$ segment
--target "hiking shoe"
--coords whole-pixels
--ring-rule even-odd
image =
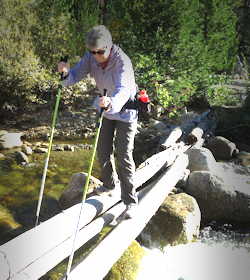
[[[102,185],[99,185],[101,186],[95,188],[94,191],[95,193],[99,195],[103,195],[114,196],[115,194],[115,189],[111,189],[106,187]]]
[[[123,216],[125,220],[130,219],[132,219],[134,217],[137,207],[137,205],[133,204],[129,204],[131,205],[127,205],[126,208],[125,212],[124,212]]]

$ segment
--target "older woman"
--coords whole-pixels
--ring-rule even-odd
[[[108,193],[117,188],[121,187],[121,196],[123,203],[127,206],[124,215],[125,220],[133,217],[138,202],[133,179],[135,170],[135,166],[133,158],[134,138],[137,126],[137,110],[127,109],[124,106],[129,99],[134,97],[136,93],[136,88],[133,68],[129,57],[123,52],[121,48],[113,44],[110,32],[102,25],[93,28],[90,32],[86,39],[86,44],[89,50],[81,60],[74,68],[70,69],[70,63],[60,62],[58,66],[59,72],[65,72],[64,86],[70,86],[80,81],[90,73],[94,76],[97,86],[102,95],[106,88],[108,91],[108,96],[97,97],[92,105],[100,111],[101,106],[106,108],[100,133],[97,151],[99,161],[102,171],[101,175],[104,184],[95,190],[97,194]],[[116,170],[113,150],[115,141],[116,147],[118,168],[119,180]]]

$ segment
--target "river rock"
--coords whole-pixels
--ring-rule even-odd
[[[202,213],[202,218],[206,221],[216,220],[217,221],[231,223],[250,223],[250,213],[249,209],[250,203],[250,191],[249,178],[250,177],[238,174],[236,175],[228,172],[220,175],[213,174],[207,171],[195,171],[190,174],[187,186],[185,190],[190,195],[196,198]]]
[[[17,152],[16,156],[16,160],[18,164],[25,163],[29,163],[29,161],[27,155],[21,151]]]
[[[36,153],[47,153],[48,148],[47,150],[47,148],[37,147],[34,149],[35,154]]]
[[[142,263],[142,258],[147,254],[144,250],[136,240],[134,240],[130,246],[128,248],[113,266],[109,272],[104,279],[106,280],[111,279],[136,279],[137,276],[140,271]],[[146,269],[146,266],[145,268],[142,269]]]
[[[241,150],[233,160],[234,162],[247,167],[250,168],[250,152],[242,151]]]
[[[157,119],[161,116],[162,112],[163,111],[164,111],[163,107],[160,105],[154,105],[156,106],[152,106],[151,109],[151,113],[150,113],[152,117],[152,118]]]
[[[221,136],[216,136],[218,137],[215,137],[207,143],[206,147],[211,151],[216,160],[228,160],[232,157],[233,153],[237,151],[235,143],[230,142],[229,140]]]
[[[17,222],[14,219],[11,213],[4,207],[0,205],[0,230],[3,236],[4,236],[3,239],[8,239],[9,235],[13,237],[14,232],[17,232],[19,228],[20,229],[21,229],[21,225]],[[1,240],[0,244],[3,244],[1,243],[5,240]]]
[[[20,133],[10,133],[4,130],[1,130],[0,133],[0,149],[9,149],[14,147],[18,147],[22,145],[23,143],[20,138],[22,134]]]
[[[155,214],[139,236],[138,239],[143,246],[150,248],[156,248],[163,249],[167,245],[173,246],[179,244],[185,244],[192,241],[195,236],[196,238],[199,234],[201,215],[200,210],[198,204],[194,198],[185,193],[178,193],[180,194],[169,195],[164,201],[157,212]],[[151,239],[148,239],[148,236],[151,236]]]
[[[217,163],[213,155],[209,149],[205,148],[192,148],[187,151],[186,152],[189,158],[189,164],[187,168],[188,170],[189,168],[190,172],[197,171],[210,171],[214,172],[215,171],[217,167]]]
[[[84,172],[81,172],[73,174],[68,183],[68,188],[64,191],[59,199],[59,205],[61,209],[66,209],[82,201],[83,191],[85,186],[87,175],[88,174]],[[101,181],[92,176],[90,176],[90,178],[87,192],[89,193],[93,191],[93,189],[102,183]]]
[[[33,152],[31,147],[26,145],[27,144],[23,144],[21,147],[21,151],[27,155],[32,155]]]
[[[153,222],[157,225],[161,233],[171,245],[184,244],[192,241],[195,236],[196,238],[199,234],[201,215],[199,207],[194,197],[192,197],[184,193],[180,193],[175,195],[171,195],[166,198],[153,218]]]
[[[167,128],[167,126],[162,122],[157,121],[153,127],[155,130],[160,130],[160,131],[168,129]]]

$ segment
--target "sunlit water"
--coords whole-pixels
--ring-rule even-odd
[[[143,259],[142,269],[136,280],[221,280],[250,279],[250,232],[245,231],[241,232],[236,230],[232,230],[228,224],[214,230],[209,226],[202,229],[200,233],[200,237],[194,242],[186,245],[166,246],[162,250],[144,248],[147,254]],[[34,225],[35,221],[35,214],[46,156],[46,154],[34,154],[29,157],[30,163],[24,166],[20,166],[11,161],[6,164],[5,160],[0,162],[0,205],[10,212],[16,222],[25,228]],[[87,173],[92,150],[77,150],[73,152],[66,151],[62,152],[56,151],[51,152],[41,211],[41,219],[47,219],[59,210],[57,201],[62,193],[68,186],[68,181],[73,174],[82,171]],[[99,179],[100,174],[100,170],[97,159],[95,158],[92,175]],[[143,160],[144,150],[141,155],[137,155],[136,162],[138,166]],[[0,239],[3,240],[0,231]],[[52,279],[49,275],[47,279]]]
[[[214,230],[209,226],[202,229],[200,233],[200,238],[194,242],[185,245],[183,244],[175,246],[166,246],[163,250],[143,248],[148,254],[143,258],[142,269],[136,280],[143,280],[147,279],[154,280],[225,280],[234,280],[238,279],[242,280],[246,280],[250,279],[250,233],[245,231],[243,232],[229,230],[230,225],[226,225],[220,229]]]

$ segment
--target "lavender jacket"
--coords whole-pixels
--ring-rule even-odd
[[[103,96],[104,89],[108,89],[108,94],[111,98],[111,109],[107,112],[104,113],[104,117],[111,120],[117,120],[130,123],[137,119],[137,110],[125,109],[123,107],[130,97],[135,95],[136,91],[134,73],[132,64],[128,56],[124,53],[120,47],[113,45],[110,61],[104,70],[101,65],[90,52],[87,52],[81,60],[74,68],[70,69],[69,73],[63,83],[64,86],[70,86],[80,81],[90,73],[92,73],[95,79],[98,89]],[[96,98],[93,105],[96,108],[100,111],[99,98]]]

